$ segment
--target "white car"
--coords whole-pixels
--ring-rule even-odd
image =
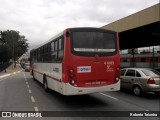
[[[154,92],[159,94],[160,92],[160,74],[159,72],[152,69],[142,68],[124,68],[126,69],[121,69],[121,88],[123,88],[133,90],[133,92],[135,95],[139,95],[143,92]]]

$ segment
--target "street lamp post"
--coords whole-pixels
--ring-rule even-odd
[[[13,64],[13,68],[15,68],[15,42],[13,36],[13,32],[11,30],[11,35],[12,47],[12,56]]]
[[[132,56],[132,62],[134,68],[135,66],[135,48],[132,48],[131,52]]]

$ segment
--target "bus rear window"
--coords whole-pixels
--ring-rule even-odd
[[[79,52],[84,54],[85,52],[88,53],[88,52],[91,53],[103,53],[101,54],[106,53],[112,53],[116,51],[116,40],[115,33],[105,32],[73,32],[73,38],[72,36],[73,46],[73,51],[78,53]]]

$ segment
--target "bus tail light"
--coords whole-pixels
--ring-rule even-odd
[[[120,79],[120,68],[118,67],[117,66],[116,70],[115,83],[117,83]]]
[[[77,85],[75,80],[70,80],[69,82],[71,85],[76,87]]]
[[[147,82],[147,84],[155,84],[155,82],[153,78],[149,78]]]
[[[69,82],[71,85],[76,87],[77,85],[77,83],[74,69],[70,69],[68,70],[69,78]]]

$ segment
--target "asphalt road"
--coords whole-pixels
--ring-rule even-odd
[[[97,115],[100,114],[100,111],[109,111],[114,113],[115,114],[120,114],[122,113],[118,111],[158,111],[160,110],[160,97],[157,95],[150,93],[145,94],[142,96],[136,96],[134,95],[129,91],[107,92],[90,94],[89,95],[69,96],[64,96],[60,94],[53,91],[51,91],[48,93],[45,92],[42,85],[38,82],[32,79],[32,76],[29,75],[29,72],[23,72],[23,71],[12,75],[5,78],[1,78],[0,81],[0,111],[70,111],[68,116],[66,117],[54,117],[54,119],[66,120],[76,120],[74,119],[83,120],[81,119],[90,120],[99,120],[103,119],[104,120],[108,119],[111,120],[115,119],[122,120],[126,119],[127,120],[129,119],[134,120],[144,120],[159,120],[159,118],[157,117],[95,117],[97,111]],[[88,114],[88,117],[80,117],[81,113],[85,113]],[[41,119],[53,119],[52,117],[47,117],[43,118],[37,118],[38,120]],[[16,120],[21,118],[7,118],[13,120],[14,119]],[[78,114],[74,117],[68,117],[74,115],[72,114]],[[6,118],[0,118],[0,119],[5,120]],[[32,118],[24,118],[29,120]],[[75,111],[80,111],[76,113]],[[116,111],[118,112],[113,112]]]

